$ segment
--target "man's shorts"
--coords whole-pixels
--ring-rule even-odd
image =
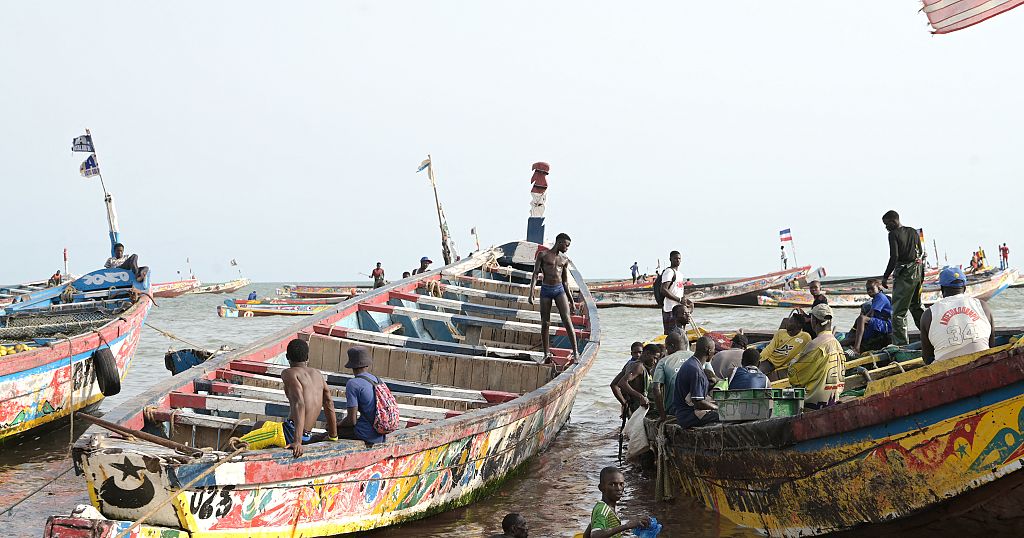
[[[543,299],[555,299],[561,295],[565,293],[563,285],[561,283],[554,285],[550,285],[542,284],[540,291],[540,297]]]
[[[295,427],[293,422],[290,418],[283,423],[279,422],[269,421],[265,422],[261,427],[248,433],[241,437],[241,441],[246,442],[251,450],[256,450],[275,447],[284,448],[291,444],[294,440],[295,436]],[[312,439],[310,432],[304,432],[302,442],[308,442]]]

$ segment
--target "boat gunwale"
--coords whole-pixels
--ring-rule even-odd
[[[514,247],[526,241],[516,241],[486,250],[455,264],[417,275],[416,279],[398,281],[335,305],[331,308],[262,338],[241,349],[218,356],[213,360],[171,377],[116,407],[105,415],[106,420],[141,429],[145,407],[155,406],[165,407],[170,393],[176,390],[192,391],[191,383],[215,375],[216,369],[229,367],[231,360],[255,360],[263,362],[282,353],[288,341],[302,334],[312,334],[313,326],[320,323],[332,323],[356,312],[360,304],[386,302],[393,291],[413,292],[423,282],[441,280],[443,271],[462,266],[468,271],[479,267],[470,262],[485,263],[492,251],[502,251],[504,257],[511,257]],[[349,459],[372,461],[386,457],[398,457],[419,452],[427,448],[414,441],[428,440],[434,446],[446,444],[473,434],[456,433],[459,425],[463,429],[506,415],[509,408],[537,406],[541,410],[556,390],[560,393],[572,383],[577,383],[591,366],[600,346],[600,328],[595,303],[578,270],[572,265],[569,270],[580,285],[579,291],[587,308],[591,337],[581,354],[579,363],[563,372],[540,387],[513,400],[489,407],[469,411],[458,416],[418,426],[412,431],[403,429],[390,435],[387,443],[367,448],[355,445],[341,449],[333,444],[309,445],[303,459],[321,458],[341,462]],[[295,461],[288,449],[267,449],[245,453],[240,462],[280,460]],[[90,447],[92,435],[106,431],[92,425],[75,443],[76,462],[82,453],[101,450]],[[199,461],[184,464],[164,465],[179,468],[193,466],[197,469],[208,467],[213,462]],[[353,466],[364,467],[366,462],[353,461]],[[342,472],[350,469],[338,469],[330,472]],[[440,430],[445,435],[435,435]]]

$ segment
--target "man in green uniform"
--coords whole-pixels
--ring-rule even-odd
[[[892,319],[893,333],[892,339],[894,345],[908,345],[906,317],[908,310],[913,318],[916,326],[920,327],[923,310],[921,299],[924,271],[923,254],[918,231],[911,227],[901,226],[899,214],[891,209],[883,215],[882,220],[887,230],[890,254],[888,264],[882,279],[882,287],[888,290],[888,280],[890,276],[894,277],[892,299],[893,315]]]

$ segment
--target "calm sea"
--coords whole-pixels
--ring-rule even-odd
[[[600,496],[596,487],[599,468],[617,463],[618,408],[607,386],[627,358],[629,343],[659,334],[661,325],[658,309],[601,309],[600,315],[604,341],[597,362],[581,386],[571,420],[550,448],[527,464],[523,471],[492,496],[471,506],[402,526],[366,534],[372,537],[415,537],[482,536],[500,531],[500,519],[510,511],[525,513],[533,536],[570,536],[585,529],[592,505]],[[225,296],[201,295],[159,300],[147,320],[156,327],[203,347],[240,346],[296,321],[285,317],[223,319],[216,316],[216,307]],[[71,466],[66,457],[71,430],[67,425],[0,446],[0,511]],[[665,537],[753,536],[684,499],[668,504],[653,501],[653,472],[627,467],[627,490],[620,513],[626,519],[649,513],[666,525]],[[5,536],[39,537],[47,515],[68,513],[75,504],[88,503],[83,479],[70,472],[0,519]],[[146,328],[132,367],[120,394],[103,402],[102,409],[110,409],[169,375],[163,367],[163,354],[170,348],[188,347]],[[695,319],[712,329],[763,328],[777,327],[787,309],[699,307]],[[998,326],[1024,326],[1024,289],[1010,289],[991,301]],[[857,311],[841,308],[837,313],[839,328],[849,327]],[[261,296],[273,294],[278,284],[261,284],[253,286]],[[248,294],[252,286],[237,293],[240,298]]]

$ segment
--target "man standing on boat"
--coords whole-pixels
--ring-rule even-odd
[[[788,259],[786,254],[784,244],[780,248],[780,258],[782,269],[783,271],[787,270],[788,266]]]
[[[425,256],[420,259],[420,266],[412,271],[413,275],[417,274],[424,273],[429,270],[429,266],[432,262],[429,257]]]
[[[633,265],[631,266],[632,282],[634,284],[636,284],[638,278],[639,272],[638,262],[635,261]]]
[[[660,276],[660,291],[663,297],[662,312],[664,334],[668,334],[674,326],[673,310],[675,306],[684,304],[685,290],[685,279],[678,275],[678,270],[681,263],[681,253],[673,250],[670,254],[670,267],[665,269]]]
[[[805,407],[816,409],[836,403],[845,386],[845,355],[839,342],[832,333],[833,315],[831,307],[822,304],[812,308],[810,315],[813,327],[817,335],[808,344],[803,351],[789,366],[789,380],[792,386],[806,388]]]
[[[572,349],[570,364],[575,363],[579,356],[575,328],[572,322],[571,315],[575,314],[575,306],[568,296],[568,258],[565,254],[571,243],[571,239],[566,233],[558,233],[554,247],[538,253],[532,278],[528,300],[529,304],[534,304],[534,296],[538,274],[543,273],[540,295],[542,343],[545,360],[550,357],[550,318],[552,301],[556,304],[564,327]]]
[[[371,272],[371,276],[374,282],[373,287],[376,288],[383,287],[385,284],[385,272],[383,268],[381,262],[377,262],[375,268]]]
[[[992,312],[985,302],[965,294],[966,276],[961,269],[954,267],[946,267],[940,272],[939,279],[940,288],[943,297],[923,313],[921,320],[921,333],[922,357],[926,363],[950,359],[988,349],[994,345],[994,324]]]
[[[882,288],[888,289],[888,280],[891,274],[894,278],[892,298],[893,316],[892,320],[893,332],[893,344],[902,346],[908,344],[907,325],[907,316],[908,310],[913,318],[916,326],[920,328],[923,310],[921,299],[924,274],[923,254],[918,231],[911,227],[901,225],[898,213],[891,209],[883,215],[882,220],[885,227],[888,231],[888,238],[890,254],[889,261],[881,281]]]
[[[1000,259],[1000,267],[1003,271],[1009,267],[1008,262],[1008,256],[1009,250],[1005,242],[999,247]]]
[[[129,256],[124,255],[125,246],[121,243],[114,244],[114,256],[109,258],[104,265],[105,268],[119,268],[129,270],[135,275],[138,282],[144,282],[147,275],[149,268],[145,266],[139,268],[137,254],[133,254]]]

